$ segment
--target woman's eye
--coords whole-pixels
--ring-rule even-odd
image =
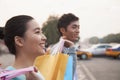
[[[34,33],[39,34],[40,34],[40,31],[37,31]]]

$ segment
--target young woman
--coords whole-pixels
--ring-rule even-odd
[[[21,16],[17,16],[13,17],[7,21],[6,25],[5,26],[5,32],[4,39],[5,43],[9,50],[11,54],[15,55],[15,61],[13,65],[8,67],[7,69],[10,70],[18,69],[27,67],[32,66],[36,57],[44,54],[45,52],[45,47],[46,37],[43,35],[39,25],[31,16],[23,15],[19,15]],[[36,76],[36,74],[32,72],[33,73],[31,73],[24,75],[19,76],[12,80],[40,80],[41,80],[40,78]]]

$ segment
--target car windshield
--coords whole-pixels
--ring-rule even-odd
[[[108,48],[113,47],[109,45],[105,45],[101,44],[102,45],[98,44],[100,45],[94,45],[90,48],[92,49],[97,48]]]
[[[105,48],[105,46],[99,46],[96,48]]]

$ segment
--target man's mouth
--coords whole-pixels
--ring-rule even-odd
[[[79,37],[79,34],[76,34],[74,35],[76,39],[77,38]]]

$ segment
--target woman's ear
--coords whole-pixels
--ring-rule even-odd
[[[14,41],[15,39],[15,45],[21,47],[23,46],[23,40],[24,42],[23,38],[19,37],[20,36],[15,36]]]
[[[65,34],[66,30],[65,32],[65,28],[60,28],[60,32],[63,34]]]

